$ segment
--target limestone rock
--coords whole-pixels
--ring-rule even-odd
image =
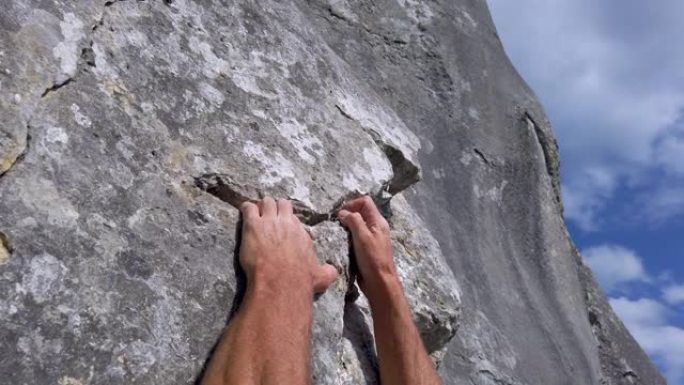
[[[239,202],[268,194],[293,199],[301,219],[311,227],[320,260],[335,264],[342,277],[332,289],[315,299],[312,368],[315,384],[378,384],[369,307],[362,296],[355,299],[347,234],[335,220],[335,211],[346,198],[369,192],[384,209],[392,225],[394,250],[413,315],[446,383],[502,384],[661,384],[665,382],[615,316],[573,247],[562,220],[557,149],[550,126],[535,98],[505,57],[484,1],[303,1],[133,0],[7,0],[0,17],[0,293],[0,384],[193,384],[231,313],[239,306],[243,285],[235,256],[239,245]]]

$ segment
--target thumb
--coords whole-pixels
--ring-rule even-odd
[[[333,265],[325,264],[319,267],[315,277],[314,286],[314,292],[318,294],[325,292],[329,286],[333,284],[336,280],[338,275],[337,270]]]

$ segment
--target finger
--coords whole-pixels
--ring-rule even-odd
[[[371,198],[367,194],[353,199],[346,202],[342,205],[342,208],[351,211],[355,212],[359,212],[368,204],[373,202]]]
[[[314,236],[311,228],[300,221],[294,214],[291,218],[292,224],[297,230],[298,234],[300,237],[300,242],[313,242]]]
[[[286,199],[277,199],[277,212],[278,216],[289,216],[293,214],[293,207],[290,201]]]
[[[364,220],[370,224],[382,223],[384,219],[378,209],[374,202],[370,196],[366,195],[367,196],[360,197],[350,201],[344,204],[342,208],[351,212],[356,212],[360,213]]]
[[[240,210],[243,216],[243,220],[248,221],[259,217],[259,209],[257,205],[249,201],[244,201],[240,206]]]
[[[323,292],[337,280],[338,274],[337,269],[333,266],[329,264],[325,264],[320,266],[316,274],[314,285],[314,292],[318,294]]]
[[[264,217],[275,217],[277,214],[277,209],[276,202],[270,197],[265,197],[261,202],[261,216]]]
[[[343,225],[349,228],[352,234],[353,238],[365,237],[370,234],[370,232],[366,223],[360,214],[356,212],[350,212],[346,210],[340,210],[338,216]]]

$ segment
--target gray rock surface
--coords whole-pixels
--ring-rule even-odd
[[[7,0],[0,18],[0,293],[0,384],[190,384],[196,381],[218,335],[239,303],[244,282],[236,268],[235,253],[239,243],[239,202],[268,194],[296,199],[296,211],[312,231],[320,260],[335,264],[342,276],[333,288],[316,299],[312,365],[315,384],[372,384],[378,381],[369,308],[352,284],[347,234],[334,219],[337,206],[358,193],[372,193],[390,218],[396,257],[417,326],[448,384],[661,384],[665,382],[616,317],[571,242],[562,219],[557,150],[551,129],[535,98],[505,57],[484,1],[339,0],[236,2],[211,0],[103,1]]]

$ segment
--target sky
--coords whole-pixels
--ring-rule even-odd
[[[488,0],[499,35],[512,62],[537,94],[554,127],[561,153],[562,189],[566,220],[572,237],[609,298],[611,304],[633,335],[667,378],[670,385],[684,385],[684,21],[684,0],[645,1],[641,0]]]

